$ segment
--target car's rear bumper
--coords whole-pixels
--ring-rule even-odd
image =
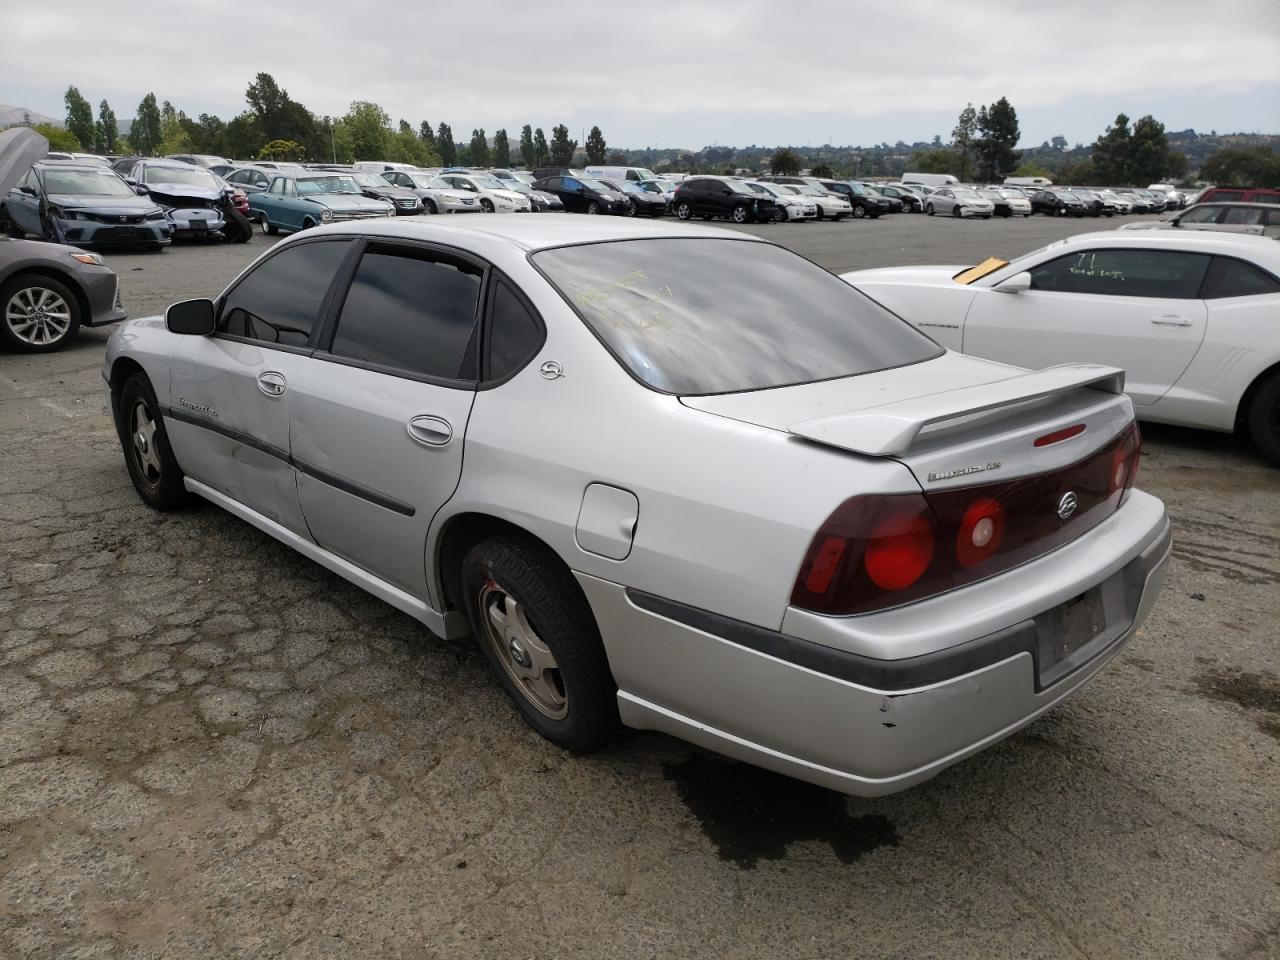
[[[932,612],[923,625],[892,611],[870,617],[818,618],[830,632],[866,630],[877,616],[890,633],[898,616],[901,647],[913,653],[892,659],[867,656],[819,637],[814,625],[792,617],[780,633],[635,591],[594,577],[578,575],[596,616],[619,690],[620,715],[628,726],[662,731],[739,759],[851,794],[882,795],[912,786],[1013,733],[1079,689],[1121,649],[1147,616],[1160,589],[1171,545],[1169,523],[1160,500],[1135,492],[1116,516],[1055,553],[997,578],[927,601]],[[1068,656],[1054,660],[1067,610],[1078,610],[1086,595],[1105,613],[1105,622]],[[1005,577],[1021,572],[1021,579],[1003,603],[991,600]],[[920,653],[921,638],[935,649]]]

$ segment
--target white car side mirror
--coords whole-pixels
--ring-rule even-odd
[[[1032,279],[1030,273],[1024,271],[1009,278],[994,288],[997,292],[1008,294],[1015,294],[1030,290],[1032,287]]]

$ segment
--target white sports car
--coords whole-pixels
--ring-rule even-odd
[[[308,230],[271,247],[215,299],[190,300],[117,330],[103,366],[127,467],[141,499],[164,510],[197,493],[447,636],[473,634],[527,723],[558,745],[582,750],[608,742],[620,725],[661,730],[738,758],[851,793],[883,794],[909,786],[1005,737],[1078,690],[1122,648],[1156,600],[1172,539],[1163,503],[1132,487],[1140,451],[1132,410],[1117,369],[1074,364],[1034,373],[947,351],[840,280],[791,251],[733,231],[628,219],[550,215],[396,218]]]
[[[861,270],[842,277],[952,350],[1032,368],[1074,361],[1104,362],[1126,369],[1126,387],[1140,419],[1224,431],[1246,431],[1266,457],[1280,465],[1280,246],[1270,238],[1221,233],[1158,231],[1077,234],[1008,262],[993,258],[975,267],[927,266]]]

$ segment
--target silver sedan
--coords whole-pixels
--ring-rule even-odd
[[[141,499],[159,509],[177,509],[191,493],[207,499],[448,637],[473,635],[524,720],[555,744],[581,751],[609,742],[621,726],[661,730],[735,757],[849,793],[879,795],[907,787],[1003,738],[1078,690],[1122,648],[1153,606],[1171,543],[1162,502],[1133,488],[1140,446],[1120,370],[1075,364],[1033,373],[947,351],[846,283],[791,251],[740,233],[690,225],[550,215],[380,220],[311,229],[272,247],[214,299],[189,300],[121,328],[110,340],[103,370],[128,470]]]

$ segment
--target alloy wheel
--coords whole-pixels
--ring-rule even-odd
[[[568,715],[569,704],[558,661],[529,621],[522,605],[494,581],[490,580],[481,590],[479,600],[485,638],[502,667],[527,701],[548,719],[559,720]]]
[[[42,347],[55,343],[67,336],[72,320],[71,307],[61,295],[50,289],[36,285],[17,290],[10,299],[5,309],[5,321],[9,329],[17,339],[32,346]]]
[[[159,482],[162,472],[162,463],[156,447],[156,424],[152,417],[147,403],[142,399],[138,399],[131,410],[129,423],[131,451],[140,473],[148,484],[154,485]]]

